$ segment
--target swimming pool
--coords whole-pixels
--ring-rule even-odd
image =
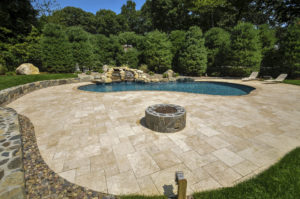
[[[105,84],[92,84],[79,87],[78,89],[86,91],[97,92],[111,92],[132,91],[170,91],[183,92],[205,94],[213,95],[234,96],[245,95],[250,93],[254,88],[249,86],[238,84],[229,83],[221,82],[212,82],[206,81],[204,82],[178,82],[156,83],[148,83],[128,82],[124,82]]]

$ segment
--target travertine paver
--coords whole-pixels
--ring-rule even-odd
[[[80,91],[75,88],[85,83],[57,86],[35,91],[24,96],[8,105],[29,118],[35,126],[35,131],[40,152],[44,159],[53,170],[66,179],[79,185],[98,191],[114,194],[176,194],[176,186],[174,180],[175,171],[182,170],[188,181],[188,193],[215,188],[222,186],[230,186],[235,183],[253,176],[277,161],[287,152],[300,145],[300,87],[283,84],[266,85],[261,82],[248,82],[244,84],[252,85],[258,89],[246,96],[217,96],[187,93],[147,91],[108,93],[97,93]],[[166,103],[177,104],[184,107],[187,111],[187,124],[185,130],[172,134],[156,133],[142,126],[139,121],[143,118],[145,109],[149,106],[158,103]],[[243,83],[238,80],[223,80],[231,82]]]

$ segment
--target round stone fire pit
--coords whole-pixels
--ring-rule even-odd
[[[145,112],[145,116],[146,126],[150,129],[159,132],[165,132],[167,133],[172,132],[176,132],[181,130],[185,127],[186,123],[186,112],[184,108],[180,106],[171,104],[157,104],[148,107]]]

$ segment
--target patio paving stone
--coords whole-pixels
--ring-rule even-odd
[[[96,191],[114,194],[176,194],[177,189],[174,179],[176,171],[183,171],[188,183],[188,195],[193,192],[211,189],[223,186],[230,186],[255,175],[272,165],[292,149],[300,145],[300,86],[281,84],[268,85],[258,81],[244,82],[237,80],[211,80],[246,84],[257,88],[253,93],[243,96],[217,96],[188,93],[156,91],[121,92],[111,93],[97,93],[80,91],[76,88],[87,83],[72,84],[50,87],[32,92],[16,100],[8,105],[19,113],[28,117],[34,125],[37,142],[41,155],[50,168],[62,177],[71,182]],[[176,133],[165,134],[154,132],[148,129],[140,121],[144,116],[147,106],[159,103],[166,103],[177,104],[186,108],[187,114],[187,121],[185,129]]]

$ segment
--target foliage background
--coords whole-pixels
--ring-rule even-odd
[[[293,0],[286,1],[278,0],[271,1],[253,0],[240,1],[232,0],[147,0],[140,10],[136,10],[135,1],[129,0],[122,6],[120,15],[110,10],[101,9],[94,14],[75,7],[66,7],[62,9],[51,9],[56,0],[1,0],[0,5],[0,70],[3,75],[7,71],[14,71],[21,63],[29,62],[39,67],[41,71],[54,72],[74,72],[75,65],[79,65],[81,70],[93,70],[97,71],[105,64],[111,64],[119,66],[126,64],[134,68],[147,65],[154,72],[161,73],[170,68],[181,74],[186,75],[245,76],[252,71],[260,71],[260,75],[270,75],[275,76],[283,72],[288,73],[290,78],[300,78],[299,57],[300,40],[299,33],[299,18],[300,2]],[[203,36],[191,36],[191,27],[202,29]]]

